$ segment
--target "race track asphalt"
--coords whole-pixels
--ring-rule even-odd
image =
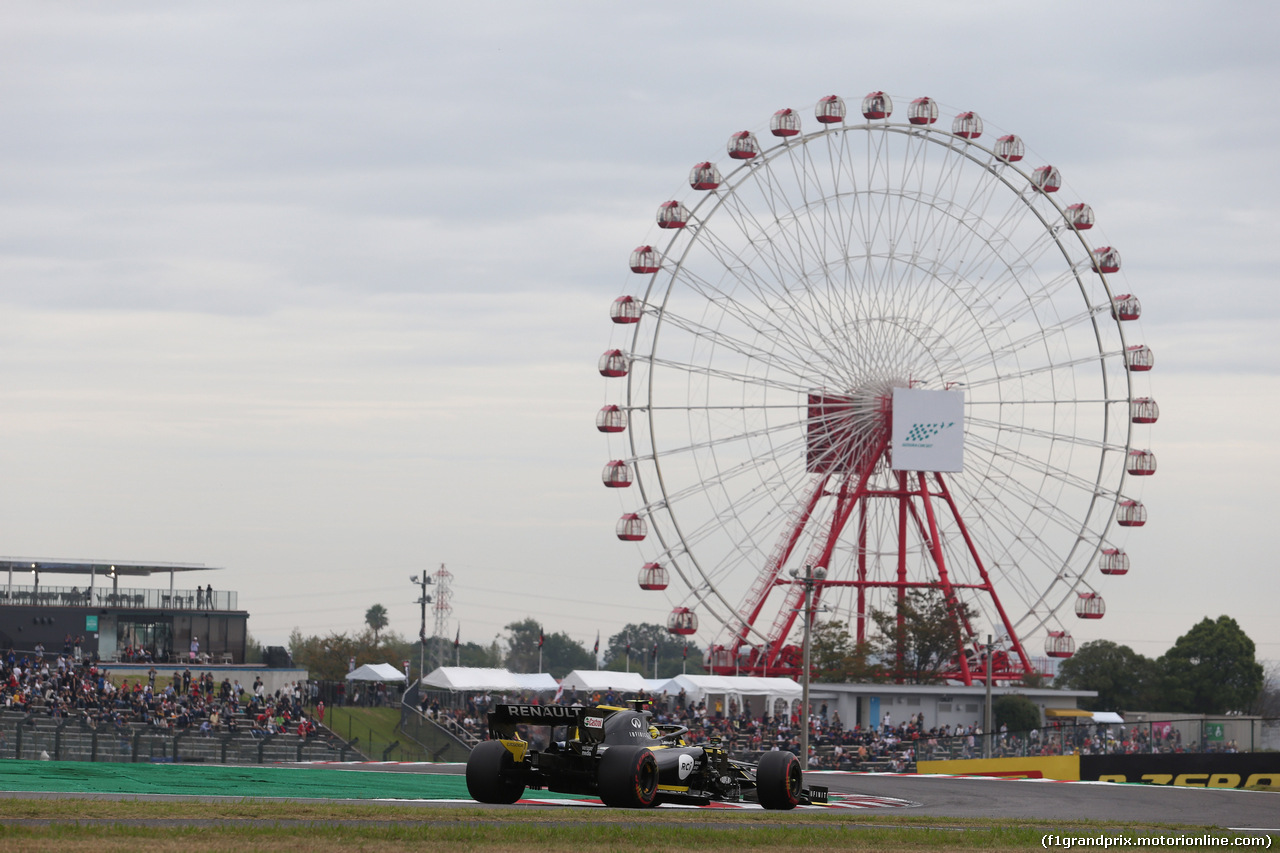
[[[821,772],[807,774],[806,782],[826,786],[851,804],[864,797],[867,814],[908,814],[944,818],[1061,821],[1065,827],[1087,820],[1209,826],[1246,830],[1280,832],[1280,793],[1147,785],[937,776]],[[228,799],[303,800],[338,802],[389,802],[416,807],[455,806],[467,802],[461,764],[371,763],[263,766],[103,764],[60,762],[0,761],[0,798],[70,798],[219,801]],[[543,802],[484,808],[553,809],[585,804],[582,798],[529,791],[526,796]]]

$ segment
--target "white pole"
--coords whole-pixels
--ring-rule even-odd
[[[804,621],[803,646],[802,696],[800,719],[801,735],[801,754],[800,759],[802,771],[808,769],[810,663],[812,608],[812,592],[815,581],[821,581],[827,576],[825,567],[805,566],[803,581],[805,588],[803,617]],[[794,567],[791,571],[792,576],[798,578],[798,571]]]
[[[992,751],[991,745],[993,720],[992,707],[992,688],[991,684],[992,666],[991,662],[992,646],[992,636],[988,634],[985,657],[985,698],[984,727],[984,748],[983,753],[985,758],[990,758]]]
[[[801,753],[800,760],[802,770],[808,770],[810,657],[810,631],[812,576],[811,567],[806,567],[804,603],[803,661],[802,680],[802,698],[800,719],[801,735]]]

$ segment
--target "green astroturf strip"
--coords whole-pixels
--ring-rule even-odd
[[[156,794],[196,796],[329,798],[338,799],[470,799],[463,776],[405,772],[385,772],[305,767],[147,764],[4,760],[0,762],[0,791],[21,792]],[[528,795],[540,798],[577,798],[538,790]]]

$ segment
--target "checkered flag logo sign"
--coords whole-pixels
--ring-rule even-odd
[[[963,470],[964,425],[964,396],[961,390],[930,390],[914,388],[894,388],[892,402],[892,466],[894,470],[956,472]]]
[[[942,430],[954,426],[954,422],[940,422],[938,423],[915,423],[907,435],[905,441],[914,443],[923,442],[928,440],[939,434]]]

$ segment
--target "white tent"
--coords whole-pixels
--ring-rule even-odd
[[[454,691],[491,691],[510,692],[533,691],[555,691],[558,685],[555,679],[548,673],[519,674],[498,668],[449,667],[440,667],[429,673],[423,680],[424,687]]]
[[[648,692],[645,678],[639,673],[628,673],[612,671],[600,671],[575,670],[566,675],[561,684],[565,690],[575,690],[585,692],[615,690],[630,693]]]
[[[366,664],[347,674],[346,681],[375,681],[379,682],[406,681],[405,673],[389,663]]]
[[[654,679],[650,678],[644,678],[644,689],[647,694],[653,695],[662,693],[665,689],[666,684],[669,682],[669,679],[663,678]]]
[[[772,715],[775,702],[784,699],[789,707],[802,698],[803,688],[791,678],[736,676],[694,675],[681,674],[671,678],[659,690],[673,696],[684,690],[687,698],[693,702],[702,701],[709,695],[724,695],[726,702],[733,699],[740,708],[744,705],[744,696],[763,696],[766,703],[766,712]]]

